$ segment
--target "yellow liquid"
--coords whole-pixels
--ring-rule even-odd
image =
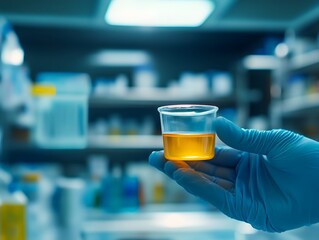
[[[25,207],[24,205],[16,204],[8,204],[4,203],[1,207],[1,232],[2,236],[1,240],[25,240],[26,238],[26,218]]]
[[[166,159],[173,160],[193,161],[198,160],[208,160],[214,157],[215,138],[215,134],[163,134],[164,154]]]

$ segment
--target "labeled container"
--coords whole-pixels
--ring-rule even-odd
[[[85,183],[82,179],[78,178],[60,178],[57,182],[57,190],[55,198],[57,206],[57,217],[59,224],[63,227],[68,227],[73,228],[77,227],[81,225],[83,221],[85,216],[84,199],[85,187]]]
[[[85,148],[87,141],[88,109],[88,100],[90,89],[90,79],[88,75],[84,73],[43,73],[38,75],[37,80],[37,84],[33,89],[35,112],[35,124],[33,133],[34,141],[37,145],[46,148]]]
[[[213,126],[213,121],[217,114],[218,108],[219,107],[206,105],[172,105],[168,106],[163,106],[158,108],[160,115],[164,149],[164,155],[166,159],[173,160],[182,160],[186,161],[203,160],[209,160],[214,157],[215,139],[215,132]]]
[[[17,185],[14,183],[9,185],[9,192],[4,198],[2,203],[1,212],[1,219],[2,217],[1,228],[2,240],[27,240],[27,224],[26,219],[27,221],[26,210],[27,198],[22,192],[18,190]]]
[[[152,65],[144,65],[136,68],[133,74],[133,85],[138,89],[144,90],[145,89],[150,89],[155,88],[158,86],[158,82],[159,78],[158,74]]]
[[[8,184],[10,183],[11,179],[11,175],[4,171],[0,168],[0,240],[4,240],[5,235],[4,228],[4,218],[3,205],[8,194],[7,190],[8,188]]]

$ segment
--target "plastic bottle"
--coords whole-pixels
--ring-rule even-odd
[[[138,131],[139,127],[137,123],[134,119],[129,119],[125,121],[125,129],[126,129],[125,133],[126,135],[130,135],[133,136],[138,134]]]
[[[22,174],[21,188],[28,200],[28,205],[26,209],[27,213],[27,222],[31,224],[27,225],[28,239],[37,240],[42,240],[44,231],[43,230],[45,222],[42,217],[46,214],[46,210],[43,205],[40,192],[40,186],[41,176],[39,172],[33,171],[27,171]]]
[[[94,208],[99,206],[101,201],[101,182],[108,172],[108,169],[109,161],[106,155],[92,155],[88,157],[89,178],[86,184],[86,188],[84,198],[84,200],[86,207],[90,208]]]
[[[154,133],[155,125],[154,127],[154,122],[152,118],[153,117],[147,116],[143,119],[143,121],[140,127],[139,128],[139,134],[142,135],[153,135]]]
[[[133,81],[134,87],[135,87],[140,90],[145,91],[143,90],[148,90],[154,88],[158,86],[158,83],[159,77],[157,72],[152,65],[143,65],[145,66],[140,66],[136,68],[133,74]]]
[[[113,212],[119,212],[121,209],[123,202],[122,187],[123,179],[122,172],[120,166],[114,166],[114,167],[112,170],[112,176],[113,178],[111,200],[110,205],[112,213]]]
[[[3,214],[2,209],[4,197],[7,195],[7,191],[8,185],[11,180],[11,176],[7,173],[4,171],[0,169],[0,240],[2,240],[4,239],[3,228]]]
[[[2,209],[2,200],[0,197],[0,240],[4,239],[3,238],[2,223],[3,225],[2,221],[3,223],[2,216],[3,218],[2,214],[3,216]]]
[[[122,186],[123,190],[123,195],[122,199],[123,203],[123,209],[124,211],[133,212],[137,211],[139,208],[139,180],[136,176],[126,175],[124,176],[123,177],[123,182]]]
[[[153,178],[155,179],[153,184],[153,203],[157,204],[162,203],[164,203],[165,194],[164,191],[164,186],[163,179],[162,175],[158,174]]]
[[[128,164],[128,166],[126,166],[126,171],[124,171],[123,176],[122,192],[123,196],[123,210],[126,211],[131,212],[135,212],[139,210],[140,206],[140,181],[136,174],[135,173],[131,173],[131,168]]]
[[[26,219],[26,210],[27,198],[22,192],[18,190],[17,184],[13,182],[9,185],[8,190],[8,194],[6,194],[3,200],[1,213],[2,217],[1,230],[2,228],[2,240],[25,240],[27,235],[26,226],[27,228]]]
[[[18,37],[9,23],[5,21],[4,22],[0,20],[1,35],[0,40],[0,51],[1,73],[1,78],[3,90],[1,105],[7,110],[11,110],[19,106],[24,103],[27,92],[26,84],[20,76],[21,70],[21,66],[24,60],[24,52],[20,44]]]
[[[123,201],[122,196],[122,174],[121,170],[119,166],[114,166],[111,172],[111,175],[106,175],[103,180],[102,182],[101,197],[102,207],[104,211],[109,212],[119,212],[121,209]]]
[[[57,198],[57,207],[58,205],[57,214],[59,223],[61,227],[76,229],[81,225],[84,219],[85,215],[85,210],[83,201],[83,197],[85,189],[85,182],[80,178],[67,178],[63,177],[63,178],[58,179],[57,184],[58,197]]]
[[[212,94],[215,96],[226,96],[231,94],[233,90],[233,79],[230,73],[226,72],[215,72],[211,78]]]
[[[121,126],[122,124],[120,116],[116,115],[112,115],[110,118],[109,123],[109,134],[112,135],[120,135],[122,132]]]

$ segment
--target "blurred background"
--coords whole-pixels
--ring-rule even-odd
[[[260,129],[285,128],[319,140],[318,110],[319,105],[319,3],[315,0],[122,0],[12,0],[8,1],[0,0],[0,7],[0,236],[0,240],[67,239],[155,240],[220,239],[235,240],[254,239],[318,239],[319,227],[314,226],[278,234],[256,231],[249,226],[226,217],[212,206],[189,194],[168,178],[148,165],[147,160],[150,153],[163,148],[157,107],[169,104],[191,103],[217,105],[220,109],[218,113],[242,127]]]

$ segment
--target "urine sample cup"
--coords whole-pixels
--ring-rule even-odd
[[[213,121],[217,114],[218,108],[219,107],[207,105],[171,105],[167,106],[163,106],[158,108],[160,115],[164,149],[164,155],[166,159],[173,160],[193,161],[198,160],[209,160],[214,157],[215,139],[216,135],[213,126]]]

